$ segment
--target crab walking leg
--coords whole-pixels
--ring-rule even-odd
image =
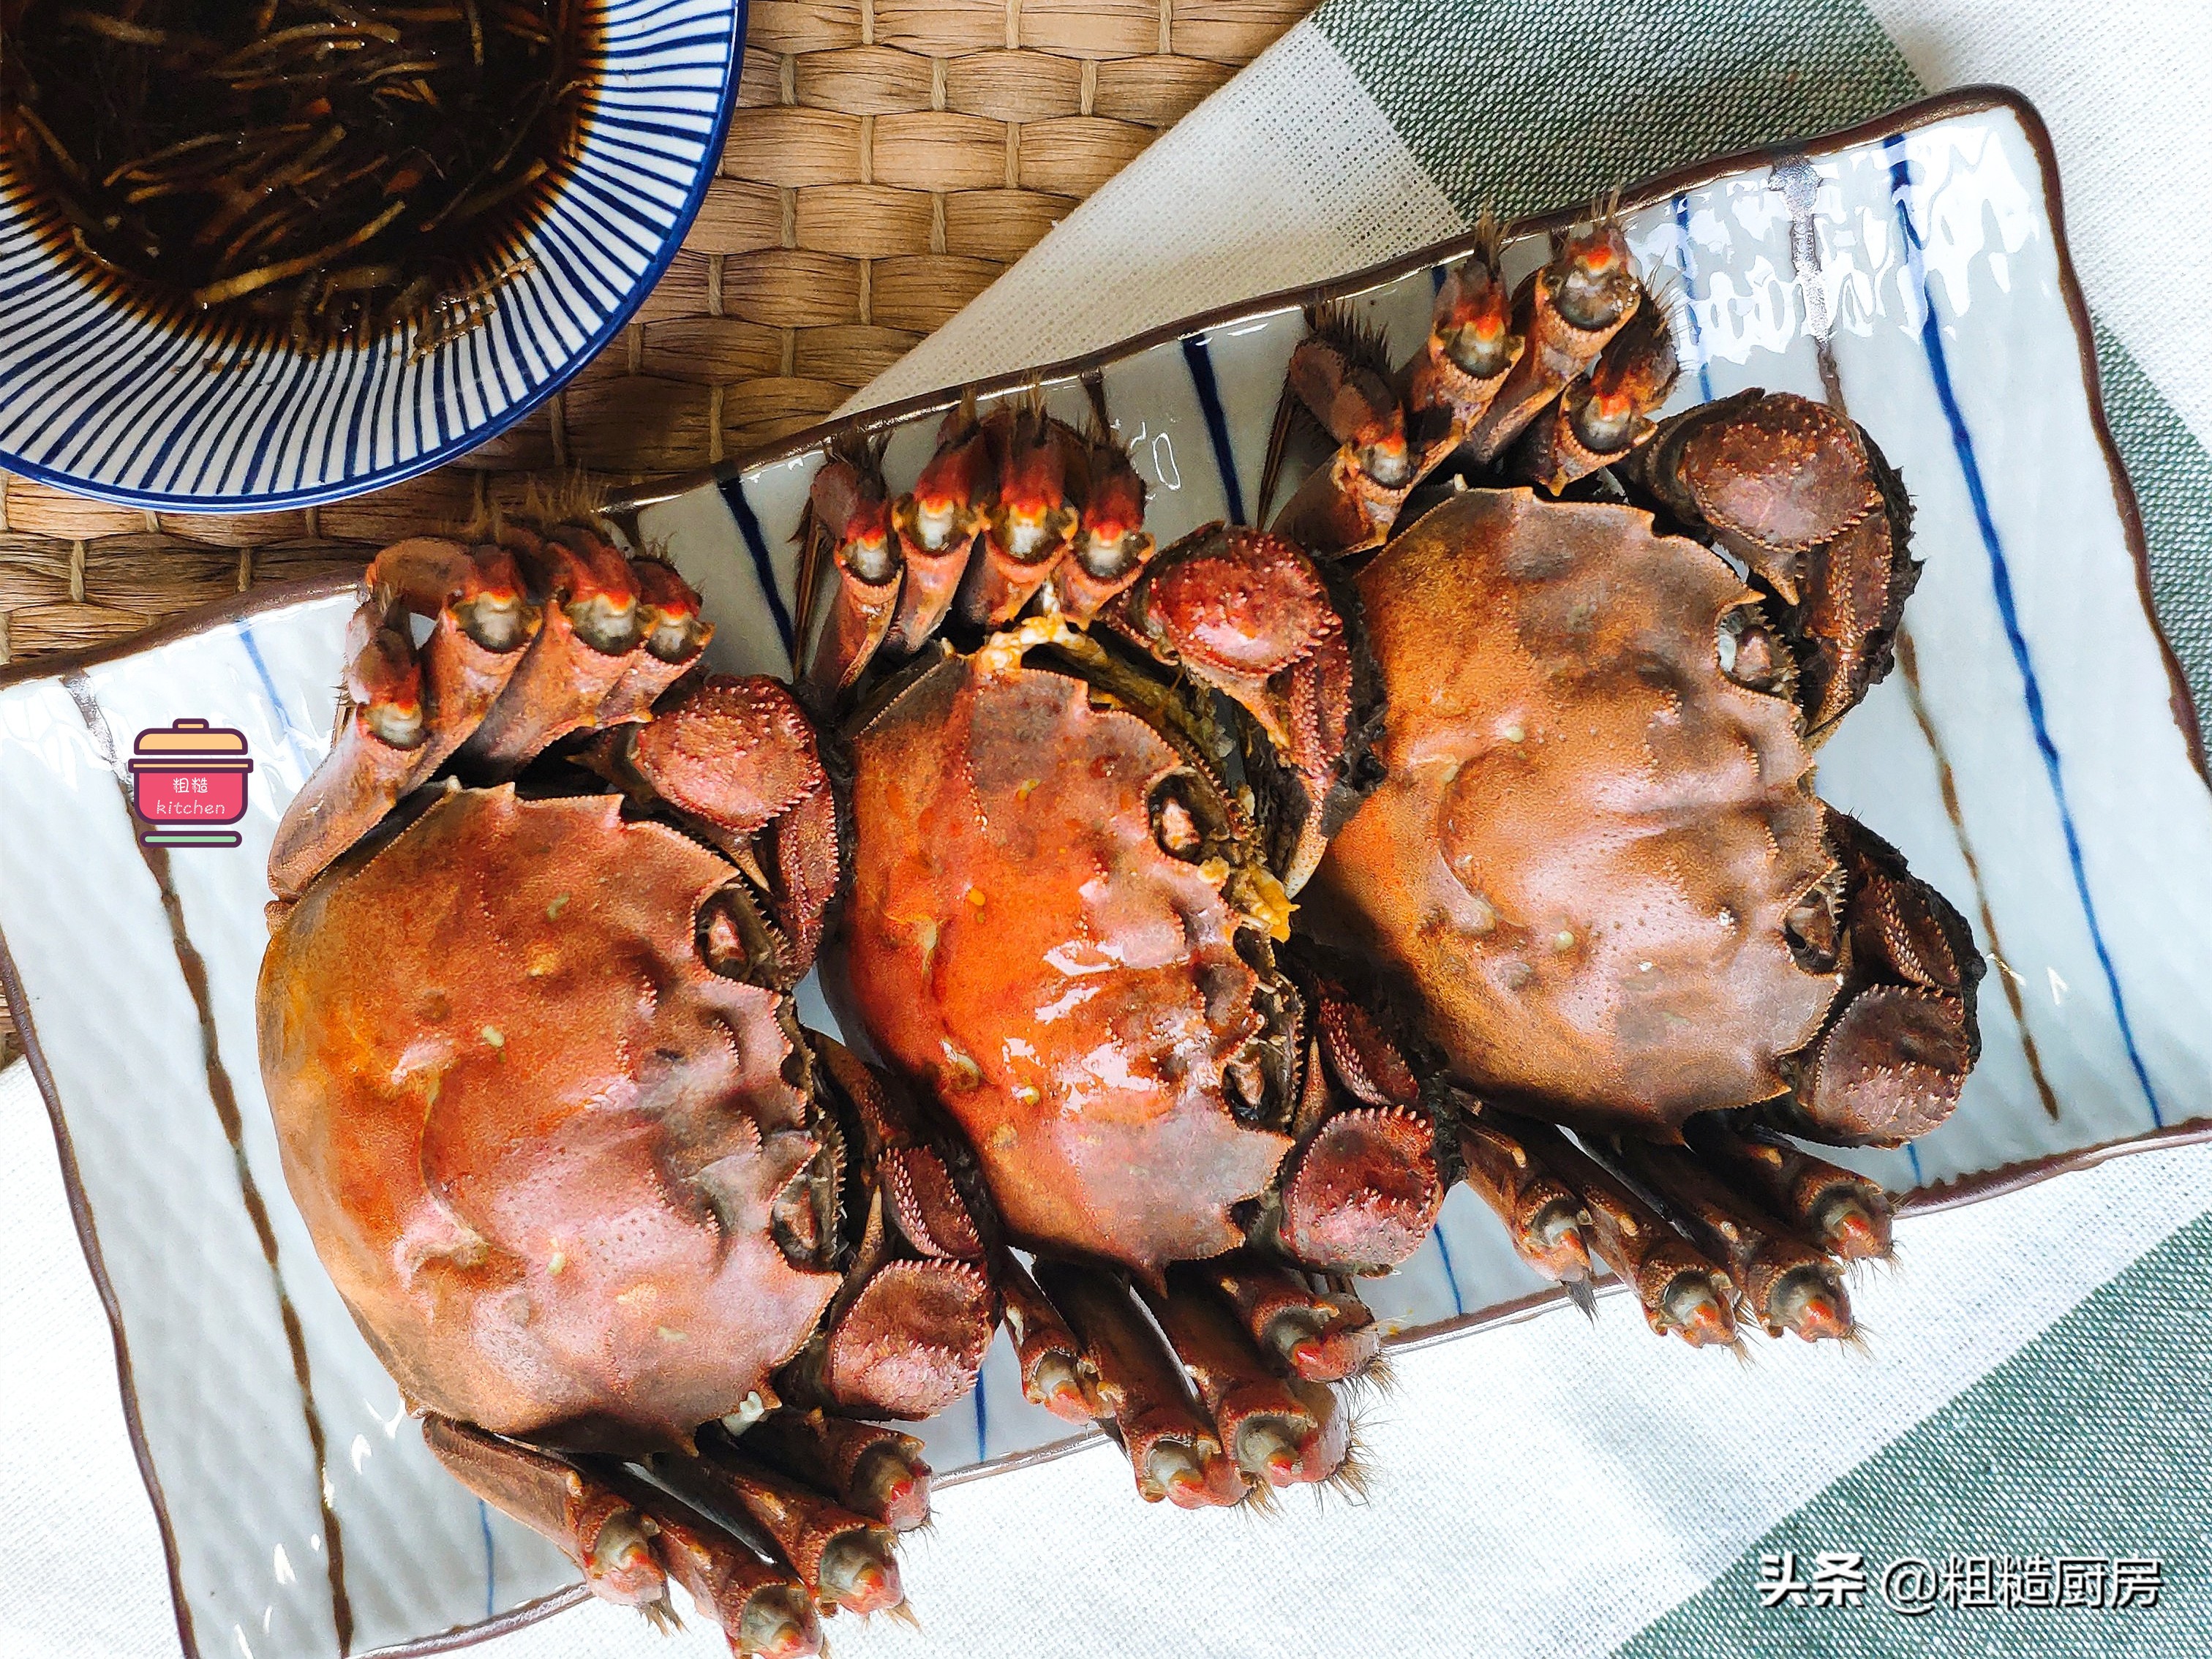
[[[890,518],[904,563],[905,577],[884,647],[897,654],[915,652],[933,635],[951,606],[996,489],[996,469],[989,438],[976,421],[972,405],[964,403],[945,418],[936,452],[909,492],[896,499]]]
[[[1140,1495],[1148,1502],[1167,1500],[1184,1508],[1228,1506],[1242,1501],[1248,1491],[1244,1476],[1224,1452],[1220,1440],[1176,1356],[1165,1346],[1127,1288],[1118,1280],[1094,1268],[1040,1259],[1036,1274],[1042,1288],[1084,1343],[1085,1356],[1097,1375],[1097,1394],[1128,1456]]]
[[[286,812],[276,836],[269,863],[270,885],[282,900],[295,899],[325,866],[381,819],[425,772],[421,762],[428,740],[428,711],[423,689],[423,672],[402,611],[364,605],[348,625],[348,659],[341,702],[342,716],[331,750]]]
[[[1146,1299],[1169,1343],[1189,1374],[1224,1448],[1247,1480],[1256,1486],[1281,1486],[1325,1480],[1342,1465],[1349,1449],[1350,1421],[1328,1386],[1280,1374],[1253,1341],[1225,1303],[1198,1278],[1175,1273],[1164,1294],[1146,1293]]]
[[[1404,371],[1409,441],[1416,450],[1416,472],[1425,474],[1458,447],[1494,400],[1525,349],[1525,339],[1512,330],[1512,297],[1498,268],[1499,252],[1495,222],[1485,221],[1485,240],[1469,257],[1449,270],[1437,296],[1431,330],[1422,349]]]
[[[1026,1269],[1009,1254],[1002,1258],[997,1270],[1006,1321],[1014,1340],[1024,1397],[1070,1423],[1087,1424],[1104,1413],[1096,1398],[1097,1377],[1078,1339]]]
[[[1592,1224],[1581,1196],[1556,1175],[1537,1165],[1524,1146],[1477,1110],[1461,1116],[1459,1140],[1465,1182],[1498,1215],[1517,1254],[1536,1271],[1553,1280],[1571,1285],[1586,1284],[1592,1273],[1590,1246],[1586,1235]]]
[[[545,599],[544,623],[503,693],[458,753],[463,766],[494,780],[509,776],[559,737],[596,725],[602,703],[632,669],[644,635],[636,580],[623,554],[588,532],[556,530],[550,539],[518,528],[507,532],[520,566]]]
[[[828,1492],[842,1505],[902,1534],[927,1522],[932,1472],[920,1440],[880,1424],[790,1409],[774,1411],[744,1433],[744,1448],[781,1474],[804,1485]]]
[[[1285,397],[1296,398],[1338,445],[1328,465],[1312,472],[1278,516],[1273,529],[1324,557],[1375,547],[1383,539],[1419,474],[1409,447],[1405,409],[1387,374],[1384,343],[1358,325],[1347,307],[1331,306],[1308,310],[1308,335],[1295,347],[1288,366]]]
[[[1103,443],[1092,448],[1088,490],[1071,551],[1054,566],[1048,586],[1060,611],[1075,624],[1087,624],[1102,606],[1137,581],[1156,551],[1155,539],[1143,529],[1146,489],[1122,450]]]
[[[897,1607],[904,1600],[890,1528],[746,1459],[738,1443],[716,1425],[702,1431],[697,1456],[660,1455],[648,1465],[654,1478],[684,1499],[715,1516],[749,1523],[763,1532],[795,1572],[808,1594],[820,1602],[863,1614]]]
[[[611,690],[597,711],[596,723],[604,727],[644,720],[659,697],[693,667],[713,636],[714,628],[701,616],[699,595],[673,568],[656,559],[640,558],[630,561],[630,569],[638,588],[643,650],[623,678]]]
[[[1650,416],[1670,394],[1680,370],[1674,339],[1663,312],[1656,305],[1641,304],[1601,353],[1588,378],[1569,381],[1556,408],[1532,422],[1516,447],[1511,463],[1513,472],[1556,495],[1574,481],[1625,459],[1656,430]]]
[[[1733,1284],[1723,1267],[1681,1236],[1661,1213],[1552,1126],[1485,1107],[1485,1118],[1498,1133],[1518,1143],[1533,1165],[1561,1182],[1577,1196],[1589,1223],[1583,1233],[1587,1246],[1637,1293],[1651,1328],[1658,1334],[1677,1333],[1693,1346],[1736,1343]]]
[[[1826,1256],[1737,1194],[1686,1149],[1618,1136],[1608,1142],[1607,1152],[1628,1174],[1662,1200],[1674,1218],[1707,1251],[1727,1263],[1747,1305],[1771,1336],[1793,1332],[1804,1340],[1848,1338],[1855,1328],[1840,1270]]]
[[[841,456],[822,467],[811,482],[805,538],[809,563],[819,559],[825,546],[837,577],[827,616],[805,659],[800,689],[811,706],[824,709],[858,678],[881,645],[893,621],[901,590],[903,562],[891,534],[889,507],[881,482],[872,471]]]
[[[559,1456],[433,1413],[422,1419],[424,1442],[441,1462],[475,1495],[550,1540],[577,1565],[594,1595],[618,1605],[642,1607],[665,1605],[665,1575],[653,1547],[653,1523],[627,1498]]]
[[[272,848],[270,873],[278,892],[294,896],[338,853],[368,831],[409,791],[430,776],[477,726],[507,685],[539,626],[539,609],[528,602],[512,556],[499,548],[466,549],[456,543],[420,538],[388,547],[371,563],[363,580],[372,597],[353,619],[343,720],[331,750],[285,814]],[[431,633],[418,653],[407,622],[412,615],[434,617]]]
[[[1204,1263],[1188,1270],[1220,1293],[1255,1343],[1295,1375],[1311,1382],[1332,1382],[1355,1376],[1377,1362],[1382,1334],[1368,1309],[1353,1294],[1316,1291],[1303,1276],[1277,1266],[1240,1255]]]
[[[963,623],[998,627],[1017,617],[1047,580],[1070,544],[1079,521],[1078,511],[1068,503],[1066,488],[1071,438],[1038,410],[1024,408],[1008,419],[996,413],[986,425],[987,434],[1004,437],[993,447],[1000,458],[996,502],[986,514],[979,537],[981,557],[971,557],[957,597],[957,612]]]
[[[1897,850],[1852,818],[1830,808],[1827,829],[1844,874],[1842,932],[1836,947],[1844,984],[1825,1028],[1808,1047],[1784,1063],[1793,1092],[1762,1109],[1777,1127],[1831,1145],[1897,1146],[1926,1133],[1948,1118],[1980,1052],[1976,991],[1986,966],[1965,920],[1936,890],[1913,876]]]
[[[746,1547],[703,1519],[679,1515],[673,1502],[664,1502],[653,1508],[660,1554],[669,1575],[683,1586],[699,1611],[724,1632],[733,1654],[745,1659],[811,1659],[824,1651],[820,1621],[809,1596],[782,1569],[762,1559]]]
[[[1489,406],[1468,432],[1467,446],[1477,463],[1486,464],[1497,458],[1564,388],[1583,372],[1634,311],[1648,301],[1636,276],[1624,232],[1617,221],[1607,217],[1557,235],[1550,264],[1528,279],[1515,298],[1513,331],[1524,337],[1526,347]]]
[[[1685,1135],[1696,1152],[1732,1184],[1754,1194],[1764,1206],[1836,1257],[1847,1261],[1889,1258],[1893,1253],[1892,1209],[1886,1192],[1872,1180],[1814,1156],[1771,1130],[1731,1124],[1723,1114],[1703,1114],[1685,1124]]]
[[[1177,664],[1243,708],[1266,734],[1295,789],[1280,805],[1273,863],[1286,893],[1296,894],[1317,865],[1330,836],[1357,803],[1358,792],[1346,777],[1345,760],[1352,742],[1352,660],[1341,616],[1315,564],[1296,544],[1272,532],[1217,526],[1170,550],[1118,601],[1112,615],[1164,661]]]

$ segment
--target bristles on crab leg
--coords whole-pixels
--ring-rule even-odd
[[[1170,1344],[1190,1375],[1224,1448],[1247,1479],[1256,1486],[1279,1487],[1326,1480],[1342,1465],[1349,1448],[1349,1419],[1328,1386],[1280,1373],[1252,1340],[1227,1304],[1199,1276],[1171,1273],[1165,1295],[1152,1294],[1146,1298]]]
[[[1838,1266],[1753,1203],[1732,1191],[1692,1154],[1682,1148],[1622,1136],[1609,1143],[1609,1152],[1630,1175],[1667,1205],[1670,1212],[1707,1251],[1727,1263],[1747,1306],[1772,1336],[1791,1331],[1805,1340],[1850,1338],[1854,1329],[1850,1304]]]
[[[1704,1114],[1688,1120],[1684,1133],[1698,1153],[1733,1183],[1757,1194],[1765,1206],[1837,1257],[1848,1261],[1888,1258],[1893,1253],[1892,1209],[1887,1194],[1876,1182],[1814,1156],[1769,1130],[1731,1125],[1721,1114]]]
[[[1524,337],[1526,347],[1487,410],[1469,432],[1466,443],[1476,462],[1486,464],[1502,453],[1571,380],[1579,376],[1638,307],[1643,297],[1624,232],[1617,220],[1606,216],[1558,235],[1550,264],[1529,277],[1515,297],[1513,331]]]
[[[1167,1500],[1183,1509],[1231,1505],[1242,1501],[1248,1492],[1244,1476],[1230,1459],[1180,1364],[1123,1284],[1097,1269],[1051,1261],[1038,1261],[1038,1282],[1084,1344],[1085,1356],[1098,1376],[1097,1393],[1127,1454],[1140,1495],[1149,1502]]]
[[[971,558],[957,600],[957,613],[964,623],[998,627],[1015,618],[1047,580],[1073,541],[1079,513],[1067,501],[1067,483],[1073,435],[1044,414],[1041,406],[1026,404],[1010,415],[1000,410],[984,424],[998,459],[999,479],[995,503],[986,515],[979,538],[981,556]]]
[[[1512,459],[1513,472],[1556,495],[1574,481],[1621,459],[1650,437],[1655,428],[1650,417],[1671,392],[1680,367],[1664,311],[1646,296],[1600,356],[1589,377],[1569,381],[1557,406],[1532,422],[1516,445]]]
[[[884,647],[898,654],[917,651],[933,635],[952,605],[987,512],[995,496],[998,473],[991,441],[976,420],[972,404],[964,403],[946,417],[937,450],[912,489],[894,501],[890,517],[905,564],[906,575]]]
[[[650,1466],[655,1479],[708,1513],[749,1522],[768,1535],[815,1600],[860,1613],[889,1610],[904,1601],[890,1531],[884,1525],[774,1473],[744,1456],[738,1443],[718,1427],[702,1433],[698,1457],[658,1456]]]
[[[856,679],[878,649],[894,618],[902,583],[903,560],[891,532],[889,503],[872,465],[838,455],[816,473],[811,488],[805,535],[810,544],[804,555],[811,565],[827,556],[836,578],[828,613],[807,654],[800,683],[802,694],[813,708],[825,708]]]
[[[1352,1377],[1378,1361],[1382,1334],[1369,1310],[1353,1296],[1316,1291],[1302,1275],[1243,1256],[1231,1256],[1208,1262],[1194,1270],[1224,1297],[1255,1343],[1294,1374],[1310,1382],[1329,1382]]]
[[[927,1523],[932,1473],[918,1439],[883,1425],[792,1409],[775,1411],[746,1431],[742,1444],[780,1473],[828,1492],[851,1510],[879,1521],[896,1532],[907,1532]]]
[[[1635,1291],[1655,1333],[1679,1334],[1693,1346],[1735,1345],[1737,1338],[1733,1307],[1735,1287],[1723,1267],[1686,1239],[1651,1205],[1550,1125],[1486,1108],[1485,1115],[1495,1129],[1521,1144],[1534,1164],[1561,1181],[1579,1197],[1590,1224],[1583,1236],[1589,1249]]]

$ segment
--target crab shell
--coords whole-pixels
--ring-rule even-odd
[[[865,1029],[894,1066],[929,1085],[975,1148],[995,1205],[1017,1243],[1124,1263],[1154,1276],[1165,1262],[1214,1256],[1244,1240],[1231,1207],[1265,1193],[1292,1142],[1285,1133],[1237,1120],[1224,1102],[1224,1071],[1282,1021],[1238,936],[1267,930],[1263,921],[1228,896],[1224,870],[1171,855],[1153,833],[1153,791],[1192,766],[1149,722],[1072,677],[987,653],[940,659],[857,734],[852,745],[852,884],[842,910],[843,944],[825,956],[833,1000],[848,1030]]]
[[[784,994],[716,972],[701,955],[702,908],[737,876],[730,864],[672,829],[623,818],[614,796],[524,800],[505,787],[449,792],[386,845],[345,856],[276,923],[258,986],[261,1059],[289,1184],[325,1266],[372,1346],[413,1405],[500,1432],[581,1446],[686,1446],[696,1425],[738,1409],[814,1330],[840,1279],[790,1258],[775,1241],[778,1201],[825,1151],[810,1125],[805,1058]]]
[[[1784,930],[1790,911],[1833,867],[1791,704],[1729,679],[1717,650],[1723,617],[1757,598],[1703,544],[1656,534],[1647,512],[1608,504],[1547,502],[1514,489],[1456,495],[1389,544],[1358,578],[1370,643],[1386,686],[1385,780],[1333,842],[1308,895],[1328,923],[1401,978],[1455,1073],[1491,1097],[1601,1127],[1672,1128],[1697,1111],[1767,1099],[1789,1087],[1777,1060],[1811,1040],[1838,991],[1839,977],[1799,965]]]

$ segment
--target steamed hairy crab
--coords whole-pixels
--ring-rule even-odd
[[[808,722],[777,684],[702,675],[697,598],[667,566],[625,558],[589,528],[566,526],[477,545],[419,539],[386,550],[368,572],[332,753],[284,817],[271,857],[271,934],[258,994],[262,1065],[290,1186],[326,1268],[444,1462],[478,1494],[555,1540],[601,1595],[659,1613],[672,1577],[742,1652],[790,1657],[819,1650],[818,1610],[892,1608],[902,1601],[890,1534],[924,1518],[928,1472],[912,1438],[860,1418],[926,1416],[969,1388],[999,1315],[954,1149],[940,1147],[897,1092],[795,1019],[791,989],[810,964],[837,867],[835,810]]]
[[[1399,1262],[1423,1239],[1450,1180],[1464,1178],[1501,1216],[1525,1260],[1581,1294],[1600,1263],[1632,1286],[1654,1329],[1733,1345],[1741,1319],[1810,1340],[1852,1331],[1842,1264],[1889,1248],[1882,1194],[1793,1140],[1895,1145],[1944,1117],[1978,1052],[1972,996],[1982,966],[1964,923],[1884,842],[1813,794],[1811,751],[1881,674],[1914,574],[1902,488],[1863,430],[1806,398],[1751,392],[1653,423],[1676,375],[1671,337],[1613,222],[1559,235],[1549,263],[1510,292],[1490,242],[1443,280],[1428,339],[1403,365],[1341,311],[1317,311],[1290,365],[1277,453],[1323,452],[1268,531],[1216,525],[1163,550],[1142,530],[1144,489],[1102,419],[1079,431],[1030,399],[953,411],[921,477],[896,492],[868,449],[840,453],[815,479],[805,568],[829,574],[802,694],[843,732],[849,770],[850,880],[823,963],[840,1016],[963,1131],[1010,1240],[1038,1261],[1000,1268],[1030,1397],[1119,1436],[1146,1495],[1196,1505],[1330,1474],[1345,1455],[1343,1414],[1324,1390],[1375,1351],[1350,1279]]]

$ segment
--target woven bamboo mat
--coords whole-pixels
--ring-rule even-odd
[[[629,329],[545,407],[470,455],[422,478],[322,509],[251,515],[163,515],[89,501],[22,477],[0,476],[0,663],[127,636],[168,613],[267,582],[357,567],[385,541],[466,520],[488,501],[520,501],[535,482],[581,472],[623,484],[707,466],[819,420],[961,307],[1088,194],[1311,8],[1314,0],[753,0],[738,109],[718,176],[682,253]],[[12,1030],[0,1012],[0,1056],[11,1053]]]

